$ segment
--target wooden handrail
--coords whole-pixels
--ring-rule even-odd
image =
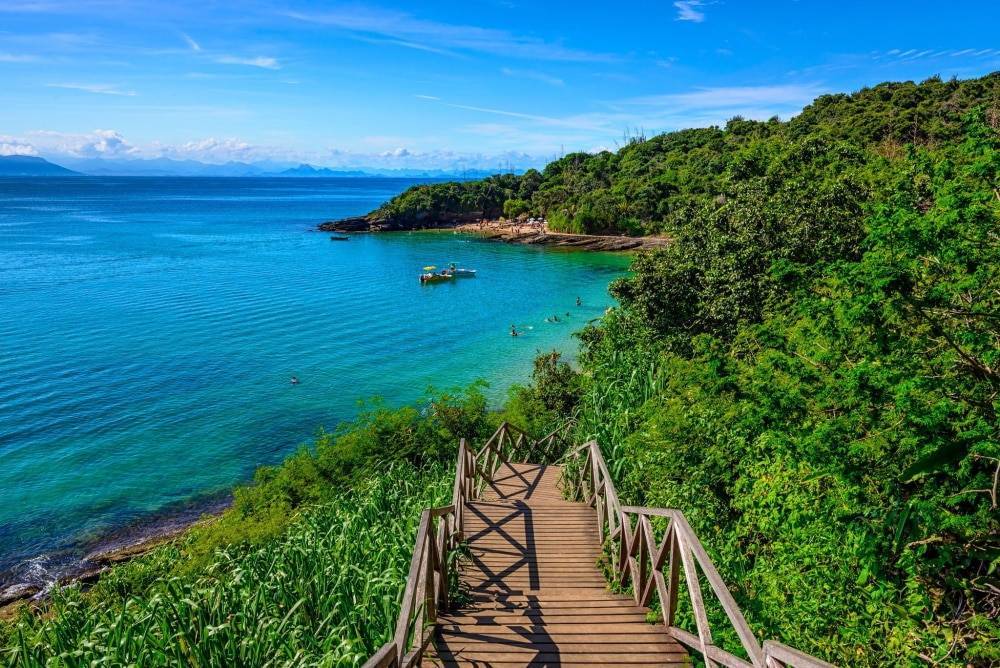
[[[638,605],[649,606],[655,593],[661,605],[664,625],[675,639],[700,654],[708,668],[718,665],[734,668],[832,668],[831,664],[774,641],[759,643],[712,561],[682,512],[675,509],[622,506],[597,441],[591,441],[568,452],[565,459],[577,462],[583,458],[582,466],[565,469],[577,478],[565,480],[597,511],[599,539],[610,542],[615,583],[624,588],[631,582],[633,597]],[[741,643],[749,662],[726,651],[714,644],[702,593],[699,572],[707,579],[712,593],[721,606]],[[696,635],[675,625],[680,577],[682,570],[695,621]],[[657,541],[651,517],[666,518],[667,524],[663,538]]]
[[[469,448],[464,438],[459,441],[451,505],[426,509],[422,512],[393,639],[384,645],[364,664],[364,668],[392,668],[413,666],[419,663],[429,643],[438,612],[448,608],[451,565],[449,557],[464,539],[464,520],[466,503],[477,499],[501,465],[520,455],[540,454],[545,458],[557,457],[552,451],[565,443],[556,431],[537,441],[517,427],[504,421],[477,453]]]

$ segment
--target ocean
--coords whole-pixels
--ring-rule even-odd
[[[327,219],[365,213],[416,182],[411,179],[375,178],[304,179],[154,178],[86,178],[0,179],[0,583],[52,580],[71,566],[104,535],[192,508],[249,479],[257,465],[276,463],[316,434],[358,414],[361,401],[377,397],[391,407],[420,399],[431,388],[457,388],[485,378],[491,400],[498,404],[511,383],[527,381],[536,352],[557,349],[574,354],[573,333],[614,303],[606,287],[628,267],[622,255],[574,252],[498,243],[443,231],[354,236],[338,243],[313,228]],[[438,285],[419,285],[421,267],[451,262],[478,270],[479,276]],[[510,337],[511,323],[524,335]]]

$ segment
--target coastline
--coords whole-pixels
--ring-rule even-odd
[[[226,494],[225,499],[202,497],[130,520],[123,525],[110,527],[98,535],[75,536],[39,551],[4,562],[0,570],[0,621],[48,599],[53,588],[79,584],[88,589],[108,571],[117,565],[147,554],[160,546],[183,539],[189,529],[222,513],[230,504],[230,495]],[[488,220],[484,226],[467,224],[442,225],[428,228],[443,231],[451,230],[470,235],[515,243],[563,246],[570,250],[629,250],[636,247],[638,239],[547,233],[545,243],[533,238],[528,229]]]
[[[497,221],[486,221],[482,223],[468,223],[454,227],[456,231],[479,235],[486,239],[514,243],[560,247],[577,250],[612,252],[643,250],[664,247],[669,244],[669,239],[662,237],[638,237],[580,234],[552,232],[544,228],[515,224],[504,224]]]
[[[448,230],[477,235],[485,239],[512,243],[558,247],[576,250],[589,251],[615,252],[645,250],[666,247],[670,242],[669,238],[652,236],[636,237],[617,235],[598,235],[555,232],[548,230],[547,226],[496,219],[460,219],[423,221],[406,224],[396,224],[373,220],[365,216],[326,221],[318,226],[317,230],[323,232],[353,233],[425,230]]]
[[[168,509],[117,528],[94,539],[29,558],[0,574],[0,620],[11,618],[24,603],[45,598],[53,586],[67,586],[73,584],[92,584],[106,571],[116,565],[144,555],[183,536],[190,529],[198,525],[213,521],[231,505],[232,493],[191,500],[179,508]]]

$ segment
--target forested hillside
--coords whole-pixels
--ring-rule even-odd
[[[635,257],[632,276],[612,285],[621,305],[584,333],[583,374],[578,377],[550,362],[540,385],[517,393],[511,409],[524,415],[543,407],[552,422],[574,418],[578,439],[597,438],[616,475],[624,503],[682,508],[709,549],[756,631],[843,665],[994,665],[1000,662],[1000,549],[998,397],[1000,378],[1000,75],[972,81],[885,84],[850,95],[824,96],[789,123],[732,120],[726,128],[679,132],[632,144],[615,155],[571,155],[548,167],[530,201],[545,210],[597,211],[602,201],[637,228],[670,234],[672,246]]]
[[[867,164],[872,156],[898,158],[908,143],[937,148],[956,142],[962,133],[964,113],[998,98],[1000,74],[974,80],[886,83],[851,94],[823,95],[791,121],[756,122],[733,118],[725,127],[685,130],[632,141],[615,153],[571,153],[549,164],[542,172],[531,170],[520,176],[504,174],[477,181],[415,186],[370,214],[374,218],[406,224],[415,221],[449,221],[461,217],[546,216],[552,229],[571,232],[647,234],[675,232],[674,227],[686,225],[698,209],[729,193],[728,188],[749,183],[753,177],[769,177],[755,183],[768,195],[801,201],[823,196],[829,174],[840,175],[843,167]],[[852,206],[865,199],[870,183],[859,174],[860,180],[838,184],[854,190],[843,194],[835,205]],[[815,162],[810,154],[827,154],[823,161]]]

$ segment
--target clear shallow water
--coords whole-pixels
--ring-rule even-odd
[[[569,335],[612,303],[605,286],[625,269],[627,259],[617,255],[567,252],[494,243],[444,232],[361,236],[340,243],[310,229],[322,220],[366,212],[414,182],[402,179],[232,179],[87,178],[38,180],[0,179],[0,572],[44,552],[62,549],[197,496],[222,491],[249,477],[257,465],[276,462],[309,438],[321,424],[329,428],[358,413],[358,400],[378,395],[393,406],[422,397],[428,386],[449,388],[488,378],[495,398],[511,383],[527,379],[536,350],[575,348]],[[480,270],[477,278],[423,287],[416,280],[421,266],[452,261]],[[553,312],[563,315],[560,325],[544,322]],[[512,322],[525,334],[509,337]]]

